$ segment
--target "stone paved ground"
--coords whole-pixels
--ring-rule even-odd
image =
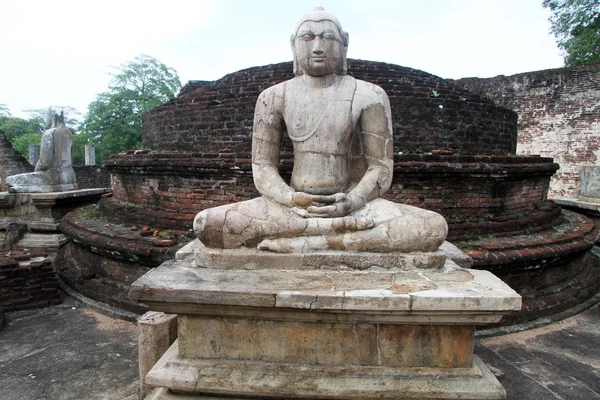
[[[500,379],[507,391],[507,400],[553,400],[557,399],[574,400],[579,399],[583,400],[600,399],[600,305],[596,305],[581,313],[562,321],[540,328],[522,332],[480,340],[475,351],[485,362],[501,370],[505,375]]]
[[[6,313],[10,325],[0,333],[0,400],[90,400],[137,399],[137,329],[135,324],[104,316],[86,307],[80,307],[74,300],[67,298],[64,304],[43,309]]]
[[[135,324],[105,316],[80,305],[72,299],[67,299],[63,305],[28,311],[8,313],[9,326],[0,333],[0,399],[5,400],[137,400],[137,329]],[[598,304],[582,313],[561,322],[533,330],[480,340],[475,351],[484,361],[503,372],[502,382],[506,388],[508,400],[600,399],[600,309]]]

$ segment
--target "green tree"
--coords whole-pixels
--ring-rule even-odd
[[[564,51],[564,60],[566,66],[586,65],[594,63],[600,62],[600,2],[597,0],[543,0],[542,6],[551,10],[551,16],[548,18],[551,23],[551,32],[556,36],[558,47]]]
[[[8,108],[5,104],[0,104],[0,118],[6,118],[11,117],[11,114]]]
[[[28,119],[24,119],[15,117],[1,117],[0,122],[0,128],[5,134],[8,140],[12,142],[17,138],[24,135],[36,133],[42,133],[44,128],[44,120],[38,117]]]
[[[26,133],[28,134],[21,135],[14,139],[12,142],[13,149],[22,154],[26,158],[28,158],[29,145],[32,144],[40,145],[41,141],[42,133]]]
[[[99,94],[96,98],[88,107],[88,111],[81,126],[81,131],[88,141],[96,145],[96,159],[100,163],[109,155],[122,151],[141,147],[142,114],[174,98],[181,88],[181,84],[176,71],[152,57],[145,55],[140,55],[130,62],[117,66],[118,72],[114,73],[107,92]]]

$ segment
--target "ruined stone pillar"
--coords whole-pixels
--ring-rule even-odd
[[[95,148],[91,143],[90,145],[89,143],[85,145],[85,164],[86,166],[91,165],[96,165],[95,154]]]

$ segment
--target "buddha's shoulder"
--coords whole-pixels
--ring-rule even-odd
[[[267,97],[274,96],[281,97],[284,95],[286,87],[292,80],[288,80],[269,87],[262,91],[260,95],[260,97]]]
[[[383,89],[379,86],[370,82],[365,81],[351,78],[355,80],[356,89],[355,91],[355,95],[370,97],[374,99],[378,98],[382,100],[387,98],[387,95]]]
[[[257,109],[265,109],[272,110],[269,112],[280,112],[283,107],[285,91],[285,87],[286,81],[267,88],[260,93],[257,100]]]

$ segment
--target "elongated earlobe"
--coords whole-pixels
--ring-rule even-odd
[[[290,38],[290,42],[293,55],[293,72],[295,76],[302,75],[302,71],[300,71],[298,66],[297,57],[295,46],[295,42],[296,34],[292,34]]]

